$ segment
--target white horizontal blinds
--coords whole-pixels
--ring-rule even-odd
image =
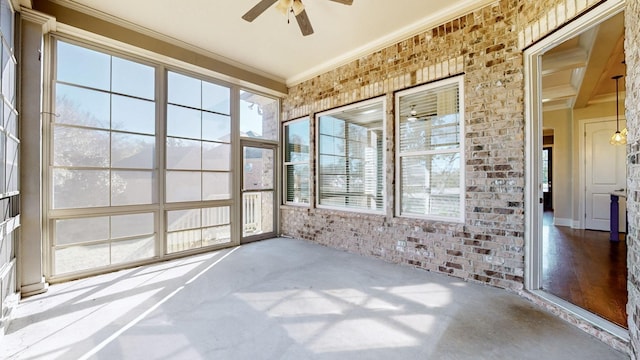
[[[57,52],[58,56],[55,89],[55,116],[52,132],[53,155],[52,159],[53,191],[53,209],[150,204],[157,202],[155,194],[155,95],[154,68],[141,64],[63,42],[58,40]],[[137,82],[131,82],[126,80],[136,76]]]
[[[231,199],[231,132],[230,109],[230,92],[229,88],[173,72],[168,72],[168,88],[166,154],[166,199],[168,203],[213,200]]]
[[[384,210],[383,157],[383,105],[380,101],[365,106],[342,110],[320,116],[318,120],[318,151],[319,205],[374,211],[380,211]]]
[[[150,66],[62,41],[56,40],[56,61],[54,87],[55,101],[51,127],[50,179],[52,220],[53,274],[57,275],[132,262],[153,257],[156,251],[155,211],[131,214],[131,207],[157,204],[156,122],[155,99],[155,68]],[[57,210],[67,211],[64,220],[57,217]]]
[[[400,174],[400,211],[402,215],[458,219],[461,217],[462,188],[461,179],[461,113],[459,97],[459,82],[455,81],[444,85],[432,85],[416,89],[399,96],[399,117],[398,121]]]
[[[285,203],[309,204],[310,188],[310,174],[309,169],[310,153],[310,138],[309,119],[305,118],[284,125],[284,144],[285,148],[284,152],[285,191]]]

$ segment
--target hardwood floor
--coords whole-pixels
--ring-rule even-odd
[[[626,277],[627,273],[626,258],[626,242],[622,233],[619,242],[609,241],[609,233],[601,231],[581,230],[553,225],[553,212],[545,212],[543,230],[543,289],[550,293],[581,307],[627,329],[627,321],[626,308],[627,298]]]

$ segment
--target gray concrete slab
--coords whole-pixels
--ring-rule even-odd
[[[352,359],[627,359],[625,355],[515,295],[502,290],[465,282],[458,279],[351,254],[304,241],[280,238],[164,263],[137,268],[52,286],[48,293],[25,299],[15,312],[15,318],[0,346],[0,359]]]

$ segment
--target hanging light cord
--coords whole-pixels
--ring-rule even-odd
[[[612,78],[616,80],[616,129],[618,133],[619,131],[619,91],[618,86],[619,79],[623,76],[621,75],[617,75]]]

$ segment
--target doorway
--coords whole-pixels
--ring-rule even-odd
[[[243,141],[242,146],[242,181],[241,185],[242,201],[242,231],[241,244],[273,237],[276,235],[276,191],[275,186],[277,173],[275,169],[277,149],[276,145],[267,144],[259,142]]]
[[[623,58],[623,18],[624,0],[605,2],[525,50],[527,166],[526,211],[527,270],[525,274],[525,284],[528,290],[593,324],[621,338],[628,338],[625,314],[615,322],[596,308],[567,295],[593,288],[592,284],[579,285],[579,280],[593,275],[604,281],[613,274],[623,283],[624,301],[615,305],[624,312],[626,304],[626,248],[624,244],[608,243],[608,231],[591,231],[585,229],[586,204],[585,179],[586,172],[582,162],[588,154],[577,144],[585,142],[580,131],[591,114],[615,115],[615,93],[609,86],[614,86],[610,72],[624,71]],[[583,298],[597,299],[608,308],[621,297],[606,291],[596,294],[584,294]],[[549,151],[543,145],[543,128],[554,128],[553,150]],[[604,256],[603,267],[596,270],[589,266],[590,255]],[[586,257],[571,257],[577,253],[576,249],[588,250]],[[609,210],[608,203],[605,210],[599,205],[594,207],[601,213]],[[621,53],[621,59],[611,55],[617,51]]]

